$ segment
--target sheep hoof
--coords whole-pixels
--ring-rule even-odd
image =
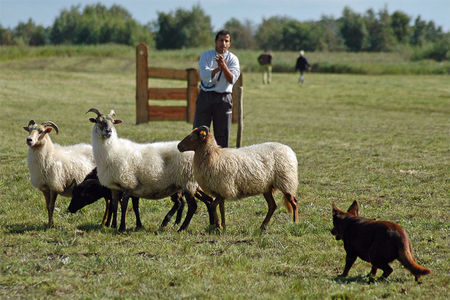
[[[49,223],[45,223],[44,226],[47,228],[54,228],[54,226],[53,222]]]

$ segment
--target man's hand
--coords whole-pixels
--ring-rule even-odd
[[[223,56],[221,55],[216,55],[215,59],[218,64],[218,68],[221,70],[223,70],[226,66],[226,62]]]

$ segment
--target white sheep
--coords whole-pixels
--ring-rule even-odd
[[[178,148],[180,152],[195,151],[194,158],[194,177],[204,191],[210,195],[217,198],[212,202],[215,223],[219,228],[225,225],[224,199],[238,199],[259,194],[263,194],[268,204],[268,211],[260,229],[265,229],[273,213],[277,207],[273,197],[273,190],[280,190],[284,195],[284,202],[290,213],[293,213],[293,221],[298,223],[298,208],[296,196],[298,184],[298,176],[297,172],[298,164],[296,155],[290,147],[279,143],[264,143],[235,149],[219,147],[206,125],[195,129],[179,143]],[[221,223],[219,222],[216,209],[217,204],[221,204]]]
[[[80,144],[68,146],[62,146],[53,143],[49,135],[53,127],[58,135],[59,130],[56,124],[49,121],[38,125],[32,119],[27,127],[23,127],[29,134],[26,141],[29,147],[27,160],[32,185],[38,189],[43,193],[46,200],[46,205],[48,213],[48,227],[53,227],[53,215],[55,203],[58,194],[69,197],[72,195],[73,183],[81,183],[84,179],[86,175],[90,173],[95,166],[93,157],[92,146],[87,144]]]
[[[192,171],[192,164],[193,154],[185,153],[180,153],[177,149],[178,142],[163,142],[143,144],[139,144],[123,138],[118,137],[114,124],[118,124],[122,121],[114,118],[115,114],[113,110],[108,114],[101,114],[96,108],[92,108],[87,111],[97,113],[97,118],[90,118],[91,122],[95,124],[92,131],[92,143],[94,156],[97,167],[98,177],[102,185],[113,190],[113,209],[116,209],[119,197],[119,190],[130,196],[151,199],[161,199],[179,192],[183,192],[188,205],[187,215],[179,231],[186,229],[197,207],[194,197],[199,186],[194,179]],[[213,218],[209,203],[211,197],[199,198],[207,205],[211,223]],[[122,218],[119,230],[125,230],[125,209],[122,205]],[[122,201],[123,205],[127,205],[127,201]]]

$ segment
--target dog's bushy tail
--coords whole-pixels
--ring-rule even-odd
[[[416,261],[413,255],[412,245],[410,239],[407,234],[403,229],[401,235],[402,240],[401,245],[399,248],[399,257],[398,259],[404,267],[408,269],[415,277],[415,280],[418,281],[420,276],[431,274],[431,270],[419,265]]]

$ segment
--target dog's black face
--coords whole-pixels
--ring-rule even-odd
[[[340,216],[333,214],[333,226],[334,226],[331,230],[331,234],[335,236],[336,240],[340,240],[343,239],[343,231],[341,221],[342,223],[342,218],[340,218]]]
[[[87,205],[91,204],[95,202],[103,196],[99,191],[105,189],[99,184],[98,180],[92,179],[88,179],[79,185],[75,187],[72,193],[72,199],[68,208],[68,210],[72,213],[76,212]]]

